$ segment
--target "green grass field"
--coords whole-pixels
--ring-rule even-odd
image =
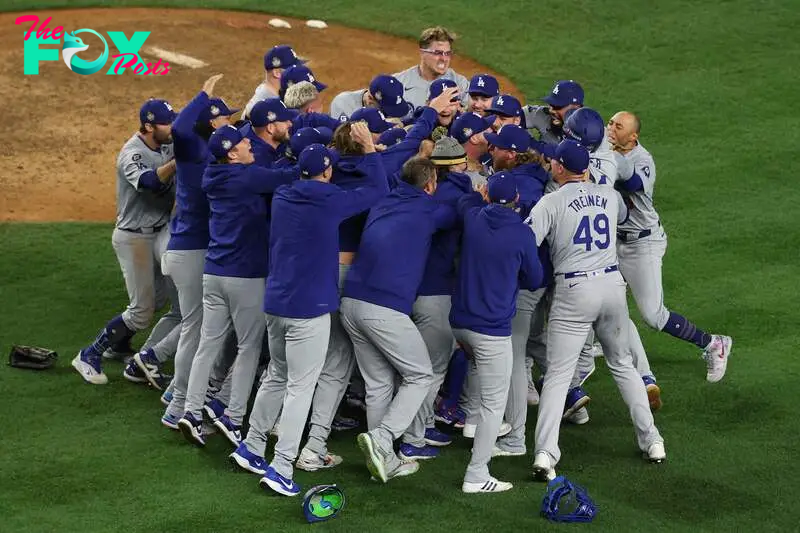
[[[443,23],[462,35],[459,50],[508,75],[530,99],[545,95],[554,79],[572,77],[584,83],[588,103],[606,115],[625,107],[642,113],[642,139],[658,162],[657,204],[670,239],[664,272],[667,305],[712,331],[733,335],[736,347],[723,383],[706,384],[704,365],[693,347],[643,328],[641,333],[663,390],[665,403],[656,420],[667,442],[668,463],[654,467],[638,459],[628,415],[603,364],[588,385],[592,421],[586,426],[563,429],[560,473],[585,486],[600,508],[593,526],[552,526],[537,515],[544,487],[529,480],[530,457],[493,461],[493,474],[516,483],[512,493],[467,497],[459,491],[470,448],[462,439],[414,476],[384,485],[372,484],[355,444],[355,432],[334,435],[331,448],[346,459],[341,468],[322,474],[297,473],[301,486],[337,481],[346,491],[349,505],[339,519],[313,527],[328,531],[519,531],[591,528],[595,531],[798,531],[798,468],[794,460],[799,426],[792,412],[800,369],[798,246],[796,178],[800,120],[793,98],[800,84],[799,12],[796,1],[611,1],[478,3],[454,0],[357,3],[340,0],[291,1],[115,1],[113,5],[168,5],[250,9],[326,20],[414,37],[424,26]],[[57,369],[38,373],[0,367],[0,520],[0,531],[294,531],[306,528],[298,501],[261,493],[255,477],[233,471],[226,459],[228,447],[216,437],[205,450],[194,449],[157,422],[162,410],[157,393],[122,380],[120,363],[106,365],[112,383],[105,387],[88,387],[69,367],[70,358],[125,301],[124,285],[110,244],[111,224],[4,224],[0,230],[0,346],[5,352],[13,342],[56,348],[61,356]],[[4,0],[4,10],[113,4],[109,2]],[[532,409],[528,431],[532,439],[536,411]]]

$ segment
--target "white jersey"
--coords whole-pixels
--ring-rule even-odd
[[[618,166],[617,159],[606,136],[604,136],[603,140],[596,150],[590,153],[590,163],[589,167],[590,173],[590,178],[593,182],[601,185],[614,186],[615,182],[621,179]]]
[[[552,193],[544,195],[533,208],[526,222],[535,233],[538,246],[547,239],[555,275],[573,272],[597,270],[617,264],[616,237],[616,226],[627,217],[627,209],[619,193],[610,187],[589,182],[568,182]]]
[[[242,114],[242,118],[245,119],[249,117],[249,113],[254,105],[261,100],[278,97],[279,95],[273,88],[265,83],[261,83],[256,88],[253,95],[246,105]]]
[[[634,173],[641,179],[643,189],[631,192],[622,186],[621,191],[622,195],[630,212],[628,220],[620,225],[620,229],[626,231],[639,231],[656,228],[659,222],[659,216],[655,209],[653,200],[656,175],[656,169],[652,155],[639,143],[627,154],[617,154],[623,182],[629,180]]]
[[[393,74],[403,85],[405,90],[404,96],[405,100],[411,103],[415,109],[426,105],[430,86],[432,82],[425,79],[419,74],[419,65],[414,66],[401,72]],[[470,98],[468,93],[469,85],[469,81],[463,76],[457,73],[452,69],[448,69],[440,78],[448,79],[456,82],[461,95],[462,103],[465,107],[469,105]]]
[[[118,155],[116,167],[117,175],[117,217],[116,226],[121,229],[132,230],[157,227],[168,223],[175,198],[174,179],[167,190],[160,194],[139,187],[139,178],[146,172],[155,170],[173,159],[173,144],[163,145],[157,150],[150,149],[137,132],[125,144]]]
[[[330,116],[343,122],[347,120],[353,112],[363,107],[363,97],[367,89],[361,89],[354,91],[347,91],[340,93],[334,97],[330,105]]]

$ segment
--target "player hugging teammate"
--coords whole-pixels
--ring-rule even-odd
[[[465,493],[503,492],[513,485],[490,475],[491,459],[531,454],[533,479],[551,481],[560,462],[560,422],[588,423],[586,381],[595,368],[592,341],[598,339],[611,374],[629,408],[639,451],[653,464],[665,460],[667,451],[652,414],[662,407],[661,391],[627,306],[628,286],[646,324],[701,348],[709,383],[723,379],[732,345],[731,337],[707,333],[664,304],[661,267],[667,243],[665,226],[654,207],[656,163],[640,142],[643,122],[632,112],[620,111],[606,121],[584,103],[584,90],[575,80],[558,80],[540,105],[524,105],[486,72],[466,78],[451,69],[454,35],[443,27],[425,29],[419,40],[419,63],[397,74],[377,73],[368,86],[336,95],[329,114],[324,114],[319,93],[328,89],[289,45],[276,45],[264,55],[265,78],[245,107],[246,121],[232,122],[237,111],[213,93],[221,75],[212,76],[178,115],[165,100],[147,100],[139,111],[139,130],[125,143],[117,159],[117,219],[112,238],[130,301],[71,362],[87,383],[106,384],[101,358],[130,355],[123,377],[164,390],[162,424],[201,448],[216,431],[228,440],[233,464],[258,476],[262,487],[289,497],[300,493],[293,468],[311,472],[336,467],[343,459],[327,450],[330,431],[356,428],[360,422],[341,415],[343,406],[364,408],[367,427],[355,437],[373,479],[383,482],[417,473],[421,462],[433,460],[460,434],[474,442],[461,489]],[[168,299],[171,305],[137,353],[129,347],[134,334],[147,328]],[[527,405],[539,403],[533,446],[526,443]],[[271,461],[265,457],[269,434],[279,435]],[[162,363],[175,356],[175,376],[166,376]]]

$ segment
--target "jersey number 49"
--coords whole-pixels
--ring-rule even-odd
[[[577,245],[584,245],[586,251],[591,251],[593,243],[598,249],[607,249],[611,241],[609,227],[609,221],[606,215],[601,213],[595,216],[590,224],[590,216],[583,216],[579,223],[576,231],[573,237],[573,243]],[[594,237],[603,237],[602,241]]]

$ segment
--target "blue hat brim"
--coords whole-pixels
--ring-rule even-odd
[[[239,133],[241,134],[243,138],[248,136],[252,129],[250,122],[246,121],[238,128]]]
[[[491,145],[499,148],[507,150],[511,148],[505,144],[499,134],[492,132],[484,134],[488,143]]]
[[[327,87],[327,85],[318,81],[315,80],[313,83],[314,85],[317,89],[320,92],[324,91]]]
[[[569,102],[561,99],[558,95],[553,95],[552,93],[542,98],[542,100],[552,106],[559,107],[563,107],[569,104]]]
[[[491,93],[483,89],[478,89],[474,90],[469,90],[468,93],[470,95],[478,95],[486,97],[492,98],[499,95],[499,92],[495,93]]]

